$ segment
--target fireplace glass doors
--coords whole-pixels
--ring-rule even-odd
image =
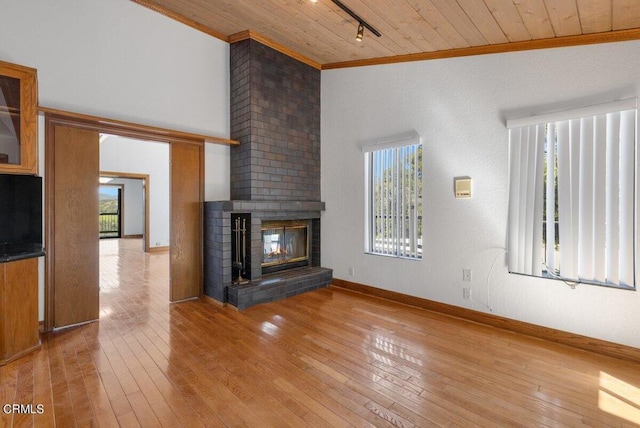
[[[262,225],[263,258],[262,263],[263,273],[272,272],[289,268],[303,266],[308,264],[309,256],[309,223],[304,221],[265,221]]]

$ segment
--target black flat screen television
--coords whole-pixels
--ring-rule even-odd
[[[0,243],[19,244],[35,244],[42,245],[42,178],[37,176],[6,174],[0,174]]]

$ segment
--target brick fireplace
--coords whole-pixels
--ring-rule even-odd
[[[231,138],[239,140],[241,145],[231,147],[231,200],[205,202],[204,276],[204,293],[215,299],[243,309],[252,305],[275,300],[328,285],[332,278],[332,270],[320,267],[320,218],[325,206],[320,197],[320,71],[248,38],[232,44],[230,48],[231,107]],[[263,271],[264,244],[262,230],[263,222],[294,221],[308,224],[309,251],[306,263],[291,264],[293,269],[274,272]],[[237,269],[233,267],[236,260],[236,217],[245,223],[245,254],[244,261],[246,283],[236,284]]]

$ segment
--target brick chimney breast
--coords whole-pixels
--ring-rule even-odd
[[[239,140],[241,145],[231,147],[231,200],[279,201],[320,201],[320,71],[254,40],[248,39],[230,45],[231,111],[231,138]]]

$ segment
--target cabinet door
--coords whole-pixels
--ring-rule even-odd
[[[0,366],[4,361],[9,361],[39,346],[38,299],[38,258],[23,260],[0,264]]]
[[[37,174],[37,83],[36,70],[0,61],[0,172]]]

